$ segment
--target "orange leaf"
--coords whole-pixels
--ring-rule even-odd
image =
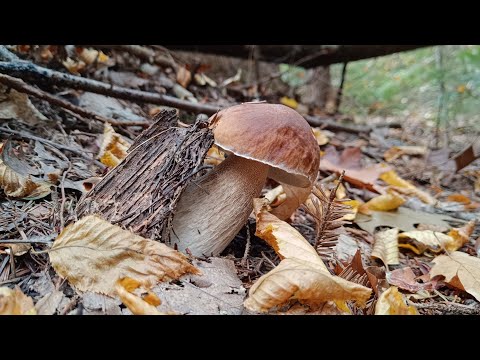
[[[321,160],[320,165],[320,169],[333,172],[340,173],[345,170],[344,180],[357,187],[364,188],[377,192],[374,187],[374,184],[381,174],[391,169],[390,168],[381,164],[370,165],[366,167],[362,167],[361,162],[361,149],[356,147],[346,148],[340,155],[333,146],[328,146]]]
[[[447,197],[447,201],[454,202],[456,202],[466,204],[470,204],[471,202],[471,200],[467,197],[464,195],[457,193],[453,194],[452,194]]]

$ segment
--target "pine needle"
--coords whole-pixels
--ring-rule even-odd
[[[316,233],[314,246],[320,256],[325,256],[332,253],[339,236],[338,229],[347,222],[340,220],[344,215],[349,214],[349,207],[341,203],[347,200],[335,200],[336,193],[343,178],[343,172],[336,186],[331,192],[329,196],[326,195],[323,185],[317,182],[312,190],[312,193],[305,203],[304,208],[313,218],[316,224]]]

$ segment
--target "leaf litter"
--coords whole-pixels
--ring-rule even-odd
[[[149,144],[134,142],[146,127],[118,123],[141,121],[153,124],[150,116],[166,109],[162,106],[137,103],[127,100],[60,87],[55,96],[112,120],[111,124],[92,119],[82,119],[63,107],[0,85],[0,188],[0,307],[6,314],[239,314],[252,313],[307,314],[427,314],[442,310],[448,313],[472,313],[479,305],[478,273],[479,233],[476,228],[480,199],[480,173],[473,148],[464,144],[455,157],[446,149],[432,150],[404,123],[401,131],[385,128],[362,135],[317,126],[312,129],[321,153],[320,175],[312,197],[284,223],[271,213],[284,202],[288,192],[270,179],[263,191],[266,200],[257,200],[255,215],[219,258],[196,258],[179,252],[158,241],[158,232],[146,227],[153,214],[138,219],[132,232],[115,212],[122,203],[109,205],[107,221],[95,215],[79,217],[76,203],[109,174],[117,174],[131,151],[149,151]],[[169,71],[133,54],[106,48],[46,46],[9,46],[26,60],[47,67],[54,58],[65,73],[74,73],[128,87],[170,95],[197,104],[212,102],[226,106],[245,100],[238,97],[242,69],[230,80],[231,71],[219,77],[201,70],[184,58]],[[205,144],[200,154],[189,153],[188,141],[181,140],[181,154],[166,149],[176,142],[166,144],[161,156],[186,157],[189,171],[198,170],[199,177],[229,156],[209,142],[208,136],[194,140],[191,115],[180,109],[180,121],[173,123],[175,136]],[[171,193],[168,201],[155,208],[164,220],[170,218],[179,195]],[[301,111],[306,106],[284,92],[272,102],[285,102]],[[411,170],[423,163],[422,171]],[[338,176],[344,171],[343,181],[338,182]],[[241,96],[255,93],[251,88]]]

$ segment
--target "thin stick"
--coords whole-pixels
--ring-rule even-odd
[[[62,176],[61,187],[61,191],[62,199],[60,209],[60,230],[61,232],[64,228],[64,209],[66,197],[65,196],[65,191],[64,184],[67,173],[71,170],[72,166],[71,162],[69,162],[69,168],[65,171],[64,172]]]
[[[207,115],[214,115],[221,107],[217,105],[194,103],[165,95],[127,88],[98,81],[55,71],[26,61],[20,61],[6,62],[0,61],[0,73],[4,73],[29,82],[42,81],[46,83],[78,89],[131,101],[169,106],[195,113],[203,113]],[[326,129],[346,131],[352,133],[367,132],[371,132],[371,127],[349,127],[333,123],[331,120],[327,120],[311,116],[304,116],[311,126],[317,126],[324,125]]]
[[[42,90],[36,88],[26,83],[20,79],[3,74],[0,74],[0,83],[1,83],[20,92],[28,94],[49,102],[50,103],[71,111],[75,114],[105,123],[109,123],[115,126],[140,126],[147,127],[151,124],[147,122],[137,121],[118,121],[104,117],[91,111],[72,104],[72,103],[50,94]],[[89,122],[79,116],[80,120],[89,124]]]
[[[0,244],[27,244],[34,243],[47,244],[51,244],[52,242],[53,241],[39,240],[33,240],[35,239],[29,240],[9,240],[7,239],[3,240],[4,239],[0,240]]]
[[[189,111],[211,115],[218,111],[219,106],[195,103],[165,95],[127,88],[109,84],[99,81],[85,78],[68,74],[42,67],[26,61],[18,61],[6,62],[0,61],[0,72],[6,74],[19,78],[29,82],[36,81],[73,88],[132,101],[170,106]]]
[[[248,222],[247,221],[246,228],[246,244],[244,254],[242,260],[242,264],[244,267],[247,263],[247,260],[251,246],[251,239],[250,230]]]
[[[8,133],[19,136],[19,137],[37,141],[44,143],[63,150],[69,151],[87,160],[91,161],[93,160],[95,164],[102,169],[106,169],[105,165],[98,161],[93,159],[85,154],[84,151],[78,150],[68,146],[56,143],[52,141],[35,136],[21,131],[17,131],[2,127],[0,127],[0,132],[2,131]]]
[[[12,249],[10,249],[10,258],[11,270],[11,274],[13,277],[14,279],[16,276],[16,268],[15,263],[14,254]]]
[[[340,106],[342,98],[344,85],[346,74],[348,62],[345,62],[343,65],[342,69],[341,80],[337,93],[337,95],[335,107],[335,113],[338,113]]]

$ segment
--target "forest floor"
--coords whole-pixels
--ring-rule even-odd
[[[184,64],[181,58],[160,47],[106,48],[64,46],[14,46],[0,50],[0,314],[127,314],[136,313],[217,314],[244,314],[262,312],[277,314],[480,314],[480,235],[476,222],[480,213],[480,167],[476,159],[476,143],[469,143],[472,136],[456,128],[448,134],[449,146],[433,147],[435,135],[443,145],[447,135],[416,120],[385,122],[379,117],[360,125],[347,116],[324,114],[318,109],[305,114],[314,131],[321,153],[317,196],[323,203],[349,207],[335,218],[326,218],[327,208],[316,218],[302,206],[285,222],[274,222],[259,209],[220,256],[207,259],[172,255],[181,266],[178,274],[145,283],[126,284],[98,285],[100,277],[113,278],[112,270],[82,257],[83,250],[53,251],[61,233],[67,238],[79,222],[76,218],[76,207],[79,200],[125,157],[129,147],[140,134],[153,123],[152,118],[162,110],[176,106],[169,99],[179,99],[179,127],[189,127],[202,109],[222,108],[259,97],[273,103],[283,103],[295,108],[299,104],[283,95],[242,83],[240,76],[229,74],[213,79],[208,76],[208,64]],[[318,278],[318,268],[295,272],[281,285],[286,295],[272,285],[272,298],[260,299],[258,288],[272,278],[273,270],[286,266],[289,257],[263,240],[257,222],[264,215],[262,226],[277,224],[277,243],[293,228],[311,244],[326,270]],[[262,192],[272,208],[282,202],[286,195],[270,180]],[[113,93],[84,84],[77,77],[133,90],[143,94]],[[50,73],[42,75],[44,68],[73,76],[76,80],[64,83]],[[206,156],[206,164],[217,165],[224,157],[212,149]],[[164,98],[149,99],[145,93],[167,95],[167,105]],[[321,291],[333,284],[342,288],[326,294]],[[318,227],[331,229],[328,235],[319,234]],[[200,269],[203,275],[195,274],[192,265]],[[110,266],[121,268],[123,259]],[[30,63],[39,67],[33,72]]]

